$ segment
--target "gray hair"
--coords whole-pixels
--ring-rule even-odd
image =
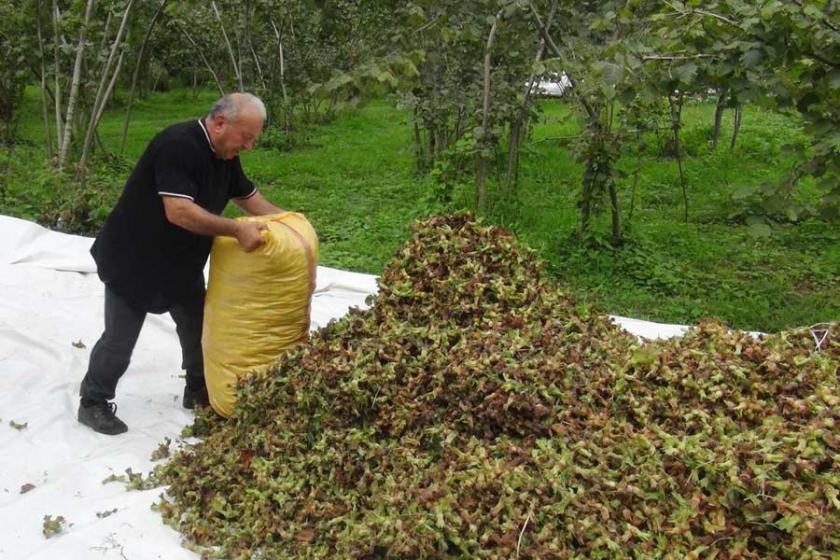
[[[250,93],[239,92],[225,95],[213,104],[208,116],[211,119],[221,115],[227,120],[234,121],[241,110],[247,108],[255,109],[260,115],[264,122],[267,116],[265,105],[259,98]]]

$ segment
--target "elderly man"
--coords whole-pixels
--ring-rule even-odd
[[[190,409],[208,402],[204,377],[201,341],[205,287],[203,271],[215,235],[235,237],[243,251],[252,251],[263,243],[264,224],[235,220],[219,216],[230,199],[251,216],[282,212],[263,197],[243,173],[238,156],[241,150],[250,150],[261,133],[266,114],[264,105],[257,97],[246,93],[235,93],[223,97],[214,104],[208,116],[168,127],[151,141],[129,178],[122,194],[91,249],[101,279],[105,285],[105,330],[91,352],[89,366],[81,385],[78,421],[100,433],[113,435],[125,432],[128,428],[116,415],[116,404],[112,402],[118,381],[128,367],[131,355],[147,313],[169,312],[176,324],[186,377],[182,406]]]

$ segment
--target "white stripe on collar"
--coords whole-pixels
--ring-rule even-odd
[[[211,151],[215,153],[215,149],[209,137],[209,135],[206,128],[204,123],[203,122],[203,118],[199,118],[198,122],[206,138]]]

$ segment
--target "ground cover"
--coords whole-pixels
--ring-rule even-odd
[[[651,137],[641,158],[624,158],[619,165],[628,174],[619,184],[620,202],[628,224],[627,245],[615,250],[607,244],[581,246],[574,236],[577,224],[576,197],[582,171],[567,146],[579,129],[567,106],[560,100],[546,100],[523,157],[516,197],[495,201],[486,219],[510,229],[549,263],[550,270],[581,300],[592,302],[607,312],[665,322],[694,323],[704,317],[717,317],[738,328],[772,331],[838,318],[840,308],[840,228],[812,217],[776,226],[769,235],[761,235],[731,215],[745,204],[732,196],[738,189],[781,178],[793,165],[783,146],[804,137],[796,119],[747,106],[737,147],[730,151],[726,137],[716,151],[708,143],[715,104],[703,101],[685,107],[684,128],[690,221],[684,221],[676,161],[667,156],[667,132]],[[279,151],[267,143],[243,157],[245,169],[267,195],[284,207],[305,212],[321,235],[323,264],[377,274],[407,235],[407,226],[417,219],[470,205],[473,196],[468,185],[456,187],[444,201],[430,178],[416,174],[412,154],[410,116],[384,98],[301,133],[293,151]],[[116,109],[105,114],[100,129],[101,153],[85,191],[78,190],[68,178],[56,176],[47,166],[37,90],[29,89],[19,130],[22,141],[0,152],[0,212],[88,233],[94,232],[115,199],[126,176],[150,137],[167,124],[204,113],[216,96],[213,91],[176,90],[137,101],[124,155],[118,155],[123,113]],[[815,189],[806,181],[795,195],[815,198]],[[724,120],[724,133],[728,135],[731,125],[728,114]],[[632,187],[637,166],[640,170],[634,196]],[[605,223],[595,226],[606,233]],[[632,197],[632,221],[628,220]]]

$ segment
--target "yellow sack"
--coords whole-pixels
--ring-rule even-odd
[[[304,216],[298,213],[286,212],[280,214],[239,219],[262,221],[268,225],[268,230],[262,233],[267,242],[249,254],[242,250],[235,239],[230,237],[215,237],[212,249],[202,337],[205,374],[211,407],[226,418],[232,414],[235,404],[234,387],[238,378],[272,365],[282,350],[308,337],[311,300],[314,289],[319,247],[316,233]]]

